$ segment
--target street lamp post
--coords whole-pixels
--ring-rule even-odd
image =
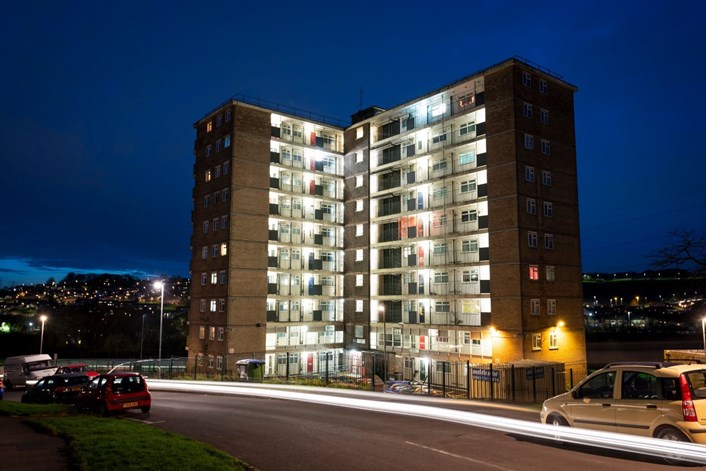
[[[164,282],[160,280],[154,283],[154,288],[160,290],[160,312],[159,335],[158,365],[160,369],[160,378],[161,376],[161,369],[162,347],[163,319],[164,301]]]
[[[40,317],[41,325],[40,344],[40,348],[39,352],[41,355],[43,348],[43,343],[44,331],[45,323],[47,319],[47,315],[43,315],[41,316]]]
[[[144,359],[143,358],[143,354],[144,334],[144,327],[145,319],[145,315],[143,312],[142,319],[141,339],[140,346],[140,360]]]
[[[706,356],[706,317],[703,317],[702,320],[702,332],[703,338],[704,352],[705,358]]]

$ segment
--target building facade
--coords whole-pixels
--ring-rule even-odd
[[[556,75],[517,59],[511,59],[390,109],[370,108],[354,114],[351,126],[243,100],[231,100],[196,123],[192,254],[192,285],[188,347],[190,359],[205,368],[230,369],[236,359],[250,357],[265,360],[265,373],[273,375],[302,374],[337,369],[360,355],[376,353],[387,371],[401,372],[406,379],[426,379],[434,361],[456,361],[509,363],[527,360],[585,364],[573,95],[577,89]]]

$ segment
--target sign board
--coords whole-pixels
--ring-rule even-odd
[[[500,372],[497,370],[493,370],[482,368],[472,368],[472,379],[477,381],[481,381],[499,383],[500,381]]]

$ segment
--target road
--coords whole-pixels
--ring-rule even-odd
[[[660,469],[676,469],[657,460],[575,446],[564,446],[465,425],[409,416],[395,415],[278,399],[165,392],[153,391],[153,408],[148,418],[138,414],[129,414],[134,419],[145,419],[154,426],[208,443],[262,470],[417,470],[438,469],[511,470],[582,469],[621,470],[639,465],[641,470]],[[514,411],[492,410],[493,414],[536,421],[538,414]]]

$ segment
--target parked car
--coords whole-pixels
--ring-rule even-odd
[[[112,412],[130,409],[139,409],[144,413],[150,412],[151,404],[151,396],[144,377],[138,373],[123,373],[102,374],[97,376],[84,386],[76,400],[77,408],[94,410],[103,415],[107,415]]]
[[[62,374],[47,376],[38,380],[33,386],[28,386],[21,398],[21,402],[26,403],[51,403],[55,402],[66,403],[73,403],[82,389],[89,381],[90,377],[84,374]]]
[[[673,440],[706,444],[706,365],[698,365],[628,362],[610,364],[589,376],[569,392],[549,399],[544,402],[540,417],[542,423],[571,426]]]
[[[86,375],[92,378],[99,375],[99,373],[91,369],[88,365],[84,363],[78,364],[73,364],[61,366],[57,369],[56,374],[77,373],[81,373]]]

